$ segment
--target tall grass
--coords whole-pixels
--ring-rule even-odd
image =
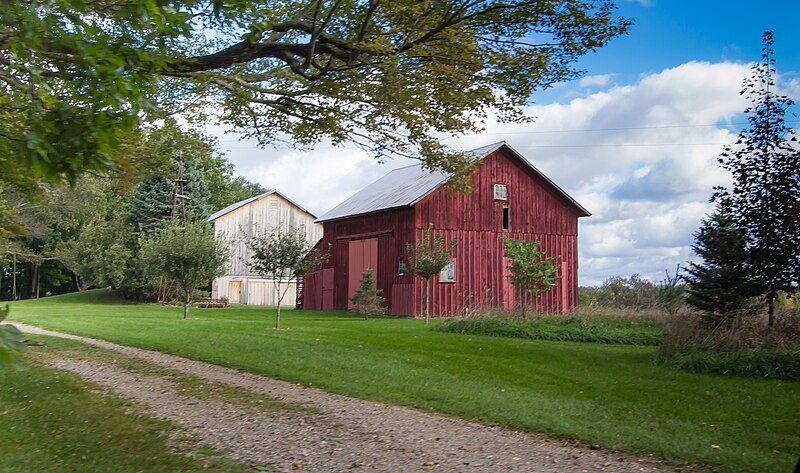
[[[711,329],[703,326],[699,316],[693,314],[674,318],[667,323],[667,333],[660,346],[659,354],[662,361],[677,368],[695,372],[706,372],[796,380],[800,380],[800,316],[789,311],[785,311],[777,315],[775,326],[768,327],[763,317],[740,318],[732,327]]]

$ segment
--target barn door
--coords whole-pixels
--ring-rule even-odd
[[[233,304],[237,304],[241,303],[241,297],[242,281],[230,281],[229,283],[228,294],[229,302]]]
[[[368,268],[372,270],[377,280],[377,258],[378,238],[371,238],[362,240],[353,240],[348,242],[348,300],[347,304],[348,308],[352,308],[351,298],[360,284],[364,270]]]

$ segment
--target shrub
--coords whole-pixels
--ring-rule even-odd
[[[378,316],[385,315],[386,309],[384,306],[384,300],[381,294],[381,290],[376,289],[375,279],[372,270],[368,268],[363,271],[361,283],[351,298],[353,305],[353,311],[361,315],[366,319],[370,316]]]
[[[532,318],[522,319],[503,316],[475,317],[446,320],[434,328],[442,332],[547,340],[591,342],[614,344],[645,345],[658,345],[665,333],[661,324],[652,320],[640,318],[589,317],[569,316],[538,315]]]

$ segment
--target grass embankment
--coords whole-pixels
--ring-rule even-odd
[[[662,324],[651,320],[631,318],[566,316],[535,316],[528,318],[496,317],[476,317],[446,320],[435,328],[440,332],[547,340],[591,342],[599,343],[637,345],[657,345],[664,336],[665,330]]]
[[[723,471],[788,471],[793,467],[800,442],[800,383],[785,381],[687,373],[654,363],[657,347],[548,341],[453,334],[430,330],[418,319],[362,319],[343,313],[285,311],[284,331],[271,330],[274,313],[266,308],[238,306],[220,310],[193,310],[189,320],[180,320],[180,308],[114,303],[106,294],[96,292],[14,303],[11,318],[54,329],[177,354],[323,388],[347,395],[433,410],[490,423],[569,437],[623,451],[653,453],[678,462],[713,464]]]
[[[63,342],[41,336],[46,346],[26,348],[25,358],[28,368],[24,371],[0,370],[0,471],[8,473],[41,471],[78,472],[198,472],[202,471],[243,472],[249,471],[245,466],[209,450],[174,452],[168,445],[168,435],[172,428],[170,424],[132,413],[130,405],[116,396],[99,394],[95,386],[70,373],[44,367],[37,361],[44,351],[52,351],[51,342],[57,345]]]

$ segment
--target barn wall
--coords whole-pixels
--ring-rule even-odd
[[[393,296],[393,285],[398,284],[412,284],[411,275],[397,276],[398,259],[404,255],[406,242],[413,238],[413,208],[403,208],[360,217],[356,217],[334,221],[324,222],[324,232],[321,249],[330,253],[329,260],[322,266],[333,271],[333,308],[345,309],[348,304],[348,242],[355,239],[378,238],[378,269],[376,273],[377,288],[381,290],[390,308]],[[314,308],[307,304],[305,308]]]
[[[215,279],[212,286],[212,298],[218,299],[222,298],[226,298],[230,301],[235,300],[235,296],[230,292],[231,288],[236,286],[238,282],[241,286],[241,300],[237,303],[249,305],[264,305],[273,306],[277,305],[277,294],[275,285],[273,279],[268,279],[252,277],[221,277]],[[287,291],[282,301],[282,307],[293,307],[296,302],[296,282],[281,282],[278,287],[280,291]]]
[[[230,243],[231,255],[225,276],[258,276],[249,267],[251,255],[245,242],[255,234],[264,234],[272,231],[277,228],[285,231],[298,228],[304,228],[310,244],[316,243],[322,236],[322,226],[314,221],[314,217],[276,194],[270,194],[220,217],[214,221],[215,235],[224,236]]]
[[[436,276],[433,281],[432,315],[462,314],[467,307],[498,306],[510,308],[517,302],[519,296],[506,277],[507,273],[501,236],[527,240],[539,239],[546,254],[559,257],[564,266],[558,286],[533,301],[526,301],[542,311],[557,312],[573,309],[577,304],[577,210],[543,179],[532,172],[524,165],[501,149],[484,159],[473,176],[473,191],[467,195],[440,188],[416,204],[415,235],[421,239],[422,231],[429,223],[448,240],[454,238],[458,239],[455,251],[456,281],[452,283],[439,282]],[[424,284],[419,280],[414,288],[417,314],[422,313]],[[495,183],[507,185],[508,201],[494,200],[493,187]],[[509,231],[502,230],[502,209],[506,204],[509,209]]]

